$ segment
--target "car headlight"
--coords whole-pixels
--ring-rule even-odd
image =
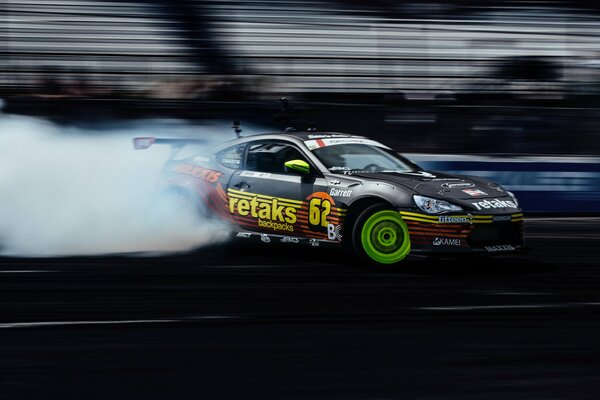
[[[510,196],[517,207],[519,206],[519,204],[517,199],[515,195],[513,195],[515,194],[509,191],[506,191],[506,193]]]
[[[460,206],[452,204],[446,201],[427,197],[419,195],[414,195],[413,197],[414,201],[418,208],[427,213],[432,214],[439,214],[444,212],[457,211],[461,211],[463,210]]]

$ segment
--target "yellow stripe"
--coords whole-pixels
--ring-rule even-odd
[[[248,199],[250,199],[254,197],[258,197],[268,199],[277,199],[280,203],[285,202],[289,203],[294,204],[294,206],[298,205],[302,205],[306,202],[302,201],[284,198],[270,196],[259,194],[241,191],[233,189],[228,189],[228,194],[233,197]],[[333,207],[331,208],[339,213],[346,214],[349,210],[345,209]]]
[[[456,218],[469,218],[469,216],[465,214],[461,215],[454,214],[434,215],[435,216],[430,215],[415,213],[403,211],[399,211],[401,215],[409,217],[414,217],[430,219],[433,221],[438,221],[439,216],[446,216]],[[474,215],[471,219],[484,220],[492,220],[493,216],[491,215]]]
[[[403,219],[409,221],[413,221],[424,222],[433,224],[437,224],[441,223],[438,221],[423,219],[414,217],[406,216],[407,217],[403,217]]]
[[[302,204],[291,203],[284,200],[278,199],[280,198],[275,198],[278,202],[278,204],[288,207],[292,207],[298,209],[302,207]],[[234,199],[241,200],[252,201],[250,200],[256,196],[245,197],[245,196],[234,195],[230,195],[230,197]],[[275,199],[268,199],[258,198],[258,201],[260,202],[271,201]]]
[[[305,204],[306,202],[295,200],[264,195],[247,192],[240,191],[233,189],[228,189],[228,195],[234,198],[249,200],[255,197],[268,200],[277,199],[280,204],[292,207],[299,208]],[[349,210],[335,207],[332,207],[332,211],[336,212],[341,216],[345,216]]]
[[[422,218],[428,218],[434,220],[438,220],[439,216],[444,216],[460,218],[468,218],[470,217],[466,214],[441,214],[431,215],[414,213],[410,212],[400,211],[401,215],[412,216]],[[471,217],[474,219],[491,219],[494,217],[491,215],[475,215]]]
[[[469,222],[442,222],[434,220],[430,220],[409,216],[404,216],[403,219],[409,221],[415,221],[428,223],[433,224],[451,225],[462,224],[467,224],[471,223],[478,224],[490,224],[495,222],[491,219],[474,219]],[[513,222],[518,222],[523,220],[513,220]]]
[[[253,193],[234,190],[235,189],[228,189],[228,194],[234,197],[242,198],[246,199],[250,199],[254,197],[264,198],[269,200],[276,199],[280,202],[284,202],[289,203],[296,205],[302,205],[303,202],[295,200],[283,198],[276,197]]]
[[[410,212],[400,211],[401,216],[402,215],[411,216],[422,218],[427,218],[435,220],[439,219],[438,218],[437,216],[431,216],[424,214],[414,213]]]

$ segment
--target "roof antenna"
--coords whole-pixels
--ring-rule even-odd
[[[281,105],[282,104],[280,117],[285,127],[284,132],[295,132],[296,130],[293,126],[288,126],[290,122],[289,111],[290,113],[289,102],[286,96],[285,97],[280,98]]]
[[[242,131],[242,129],[240,127],[240,121],[235,120],[232,125],[231,127],[233,128],[237,138],[240,138],[240,134]]]

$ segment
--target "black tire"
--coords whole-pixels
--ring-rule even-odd
[[[192,226],[200,223],[204,217],[200,211],[198,204],[187,193],[176,190],[166,190],[157,197],[153,205],[151,218],[155,224],[165,226],[164,224],[180,224],[180,226]]]

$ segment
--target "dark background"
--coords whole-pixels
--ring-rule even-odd
[[[67,120],[166,115],[197,119],[218,118],[258,121],[281,129],[282,123],[273,120],[278,98],[286,95],[300,111],[294,125],[303,130],[314,122],[321,130],[353,131],[390,142],[404,152],[598,155],[598,119],[600,18],[598,7],[593,2],[463,1],[436,2],[356,1],[151,1],[130,3],[96,0],[85,2],[14,1],[2,3],[0,29],[0,95],[8,103],[4,111],[46,115]]]
[[[599,326],[598,218],[586,220],[530,219],[525,224],[525,235],[534,252],[527,258],[460,260],[407,261],[396,271],[375,271],[353,266],[343,254],[294,246],[244,246],[208,249],[185,255],[154,258],[111,257],[42,259],[2,259],[0,267],[0,300],[3,307],[0,325],[0,399],[121,398],[170,398],[174,397],[280,399],[597,399],[600,368]]]
[[[598,217],[569,212],[556,201],[553,217],[526,215],[525,238],[533,250],[529,257],[467,260],[409,260],[396,271],[377,271],[356,266],[342,253],[275,245],[256,247],[240,244],[160,257],[123,255],[54,258],[0,257],[0,399],[126,398],[381,399],[596,399],[600,390]],[[277,130],[289,125],[363,134],[385,141],[398,151],[412,153],[493,155],[513,159],[522,155],[567,156],[575,177],[583,170],[590,182],[597,178],[597,157],[599,153],[600,59],[600,11],[595,3],[580,1],[258,1],[29,1],[13,0],[0,3],[0,96],[4,104],[2,119],[14,114],[32,115],[57,122],[59,127],[92,126],[106,122],[166,117],[188,120],[233,120]],[[558,186],[589,206],[599,194],[591,182],[580,194],[581,181],[563,179],[557,171]],[[283,121],[278,98],[289,98],[292,120]],[[538,174],[520,184],[536,186]]]

